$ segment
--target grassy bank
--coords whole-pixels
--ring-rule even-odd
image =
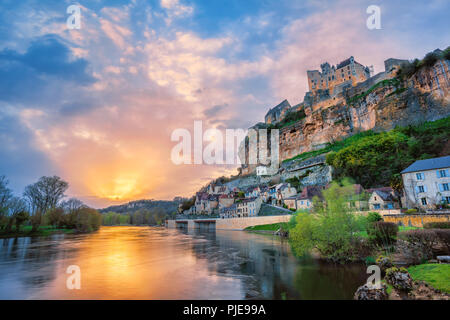
[[[255,226],[249,227],[244,230],[249,231],[268,231],[275,232],[282,228],[285,230],[289,229],[288,228],[288,223],[274,223],[276,224],[271,224]]]
[[[414,227],[404,226],[400,226],[399,229],[399,233],[402,232],[412,230],[422,229],[423,228]],[[355,234],[363,238],[368,238],[368,234],[367,231],[363,230],[365,231],[360,231]]]
[[[13,238],[18,237],[41,236],[48,236],[54,234],[70,234],[75,232],[75,229],[56,228],[52,226],[43,226],[39,227],[37,231],[32,232],[32,226],[24,226],[17,230],[13,229],[9,232],[0,231],[0,238]]]
[[[421,264],[423,265],[412,266],[408,268],[408,272],[409,272],[413,280],[418,281],[423,281],[427,283],[434,288],[442,291],[446,293],[450,294],[450,264]]]

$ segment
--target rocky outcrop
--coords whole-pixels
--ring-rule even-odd
[[[387,131],[399,126],[404,126],[441,119],[450,115],[450,83],[449,60],[440,59],[431,67],[422,67],[408,79],[400,80],[387,73],[380,74],[354,87],[350,88],[342,94],[324,100],[324,95],[320,96],[318,101],[307,95],[304,103],[306,118],[280,129],[279,153],[281,162],[292,158],[303,153],[323,148],[327,144],[362,131],[372,130],[377,131]],[[251,174],[255,168],[245,171]]]
[[[413,286],[413,282],[411,277],[406,269],[402,268],[399,268],[393,267],[386,270],[386,274],[385,279],[387,283],[391,285],[396,289],[402,291],[407,292],[411,291]]]
[[[385,284],[381,284],[381,287],[379,288],[365,284],[357,289],[356,294],[355,292],[354,299],[357,300],[388,300],[387,287]]]

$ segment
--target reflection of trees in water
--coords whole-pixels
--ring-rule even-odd
[[[309,260],[298,268],[295,277],[295,286],[301,294],[301,299],[315,300],[316,299],[353,299],[353,295],[357,288],[365,282],[368,276],[365,272],[366,270],[364,266],[357,264],[345,265],[341,265],[318,261]]]
[[[192,231],[190,233],[194,239],[192,247],[193,252],[197,259],[201,259],[207,262],[208,269],[211,273],[227,277],[240,278],[244,291],[244,298],[249,299],[281,299],[283,293],[296,291],[292,286],[296,266],[296,262],[289,253],[289,247],[278,239],[241,232],[214,232],[208,233]],[[195,239],[208,240],[206,241],[195,241]]]
[[[337,265],[310,259],[297,260],[291,253],[288,243],[279,239],[260,235],[250,234],[243,232],[211,232],[185,231],[193,237],[192,250],[196,258],[207,262],[208,270],[213,274],[241,279],[245,299],[352,299],[354,291],[366,280],[365,268],[360,265]]]
[[[74,250],[70,248],[61,248],[64,235],[54,235],[46,238],[38,237],[16,238],[2,239],[0,250],[0,278],[9,278],[14,281],[20,281],[27,289],[34,288],[41,288],[55,279],[57,275],[57,265],[56,260],[65,258],[68,252]]]

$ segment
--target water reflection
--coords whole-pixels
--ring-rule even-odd
[[[298,261],[291,253],[288,243],[278,238],[241,232],[204,232],[172,230],[158,228],[106,227],[96,233],[87,235],[56,235],[51,237],[6,239],[0,239],[0,299],[351,299],[354,291],[366,279],[365,270],[360,266],[343,267],[310,260]],[[71,265],[78,265],[81,269],[81,290],[66,290],[66,268]]]

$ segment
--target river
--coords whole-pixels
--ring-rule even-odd
[[[344,266],[325,263],[312,259],[299,260],[294,257],[287,241],[271,236],[234,231],[201,232],[145,227],[102,227],[98,232],[81,235],[55,235],[48,237],[0,239],[0,299],[166,299],[170,300],[203,299],[352,299],[353,293],[367,278],[364,267],[359,265]],[[72,264],[80,267],[81,290],[68,290],[66,283],[69,276],[66,271]]]

